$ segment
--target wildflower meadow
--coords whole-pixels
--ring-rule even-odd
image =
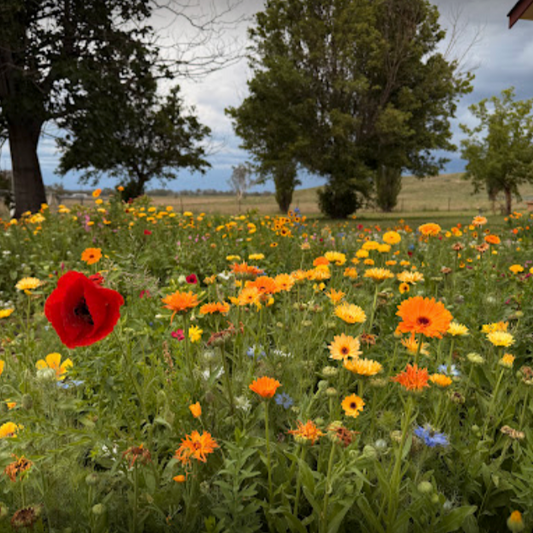
[[[310,220],[296,210],[285,216],[214,216],[153,206],[146,196],[126,205],[115,195],[104,201],[96,190],[92,205],[52,210],[44,205],[39,213],[0,223],[1,336],[0,531],[77,532],[255,532],[326,533],[477,532],[530,531],[533,524],[532,338],[533,324],[533,222],[527,214],[513,213],[502,228],[477,215],[470,225],[443,227],[431,221],[413,228],[401,220],[386,227],[365,223]]]

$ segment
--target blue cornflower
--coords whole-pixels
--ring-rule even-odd
[[[449,368],[449,370],[447,364],[443,364],[438,367],[438,372],[441,373],[455,377],[459,377],[461,375],[460,371],[455,367],[457,366],[452,364]]]
[[[67,389],[73,386],[75,387],[83,384],[83,380],[70,380],[68,381],[57,381],[57,386],[63,389]]]
[[[423,440],[428,447],[445,446],[449,445],[448,437],[444,433],[440,433],[434,430],[431,425],[427,424],[423,426],[419,426],[414,430],[414,434],[418,437]]]
[[[257,346],[258,345],[254,345],[250,347],[249,347],[246,353],[250,357],[254,358],[259,359],[266,356],[266,354],[261,345]]]
[[[288,409],[294,404],[294,400],[287,393],[283,392],[284,393],[280,393],[276,394],[275,399],[276,404]]]

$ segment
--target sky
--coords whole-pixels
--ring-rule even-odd
[[[456,118],[451,121],[455,145],[465,136],[459,129],[459,124],[475,125],[475,120],[467,109],[471,104],[498,94],[504,89],[514,85],[518,99],[533,98],[533,21],[519,21],[510,31],[507,16],[516,0],[433,0],[441,14],[441,24],[451,36],[453,20],[457,21],[459,38],[454,53],[461,56],[468,50],[463,62],[464,68],[474,72],[473,92],[459,100]],[[249,160],[249,154],[239,148],[240,140],[234,134],[230,120],[225,116],[224,109],[230,106],[238,106],[246,96],[246,81],[251,76],[246,60],[242,59],[230,66],[199,80],[185,79],[179,81],[186,104],[194,107],[201,122],[209,126],[212,131],[209,161],[212,167],[203,175],[182,170],[177,180],[167,183],[165,187],[174,190],[208,189],[229,190],[228,180],[234,166]],[[55,144],[55,137],[59,132],[48,124],[38,150],[45,184],[61,183],[67,188],[78,188],[78,176],[72,172],[62,178],[55,173],[59,157]],[[191,38],[191,29],[183,18],[174,17],[169,12],[156,14],[152,20],[165,46]],[[229,27],[211,45],[225,47],[242,48],[246,43],[246,29],[248,24],[245,20],[236,27]],[[249,20],[263,5],[262,0],[242,0],[238,8],[226,17],[227,21],[242,17]],[[458,153],[444,153],[450,160],[444,173],[461,172],[465,164]],[[323,178],[306,174],[301,176],[303,188],[318,186],[325,182]],[[11,168],[8,148],[5,144],[0,153],[0,170]],[[208,13],[211,0],[195,0],[204,13]],[[104,177],[98,186],[113,186],[116,182]],[[268,183],[253,190],[273,190],[273,183]],[[218,10],[226,2],[231,0],[215,0]],[[161,187],[160,181],[154,180],[150,187]],[[171,48],[165,48],[167,54],[172,54]],[[204,52],[205,48],[199,47],[196,51]]]

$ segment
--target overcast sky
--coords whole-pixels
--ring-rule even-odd
[[[507,15],[516,0],[433,0],[441,12],[441,25],[449,30],[455,14],[460,13],[459,21],[461,38],[457,47],[457,53],[464,51],[477,36],[477,41],[465,59],[465,68],[475,70],[474,91],[459,102],[457,117],[453,122],[455,144],[459,144],[462,134],[457,127],[459,123],[474,124],[473,119],[468,110],[468,106],[484,98],[499,94],[504,89],[514,85],[519,99],[533,98],[533,21],[520,21],[509,31]],[[178,179],[167,186],[175,190],[212,188],[221,190],[228,189],[227,180],[231,174],[231,167],[247,160],[247,153],[239,149],[239,140],[234,134],[229,120],[224,116],[224,109],[229,106],[237,106],[246,95],[246,83],[249,73],[246,61],[242,60],[237,64],[211,75],[199,82],[183,80],[181,85],[186,103],[195,106],[201,121],[211,127],[214,152],[209,159],[212,167],[204,176],[183,171]],[[45,136],[40,142],[39,153],[45,184],[61,182],[68,188],[77,187],[77,177],[71,174],[62,179],[54,173],[58,159],[53,138]],[[181,38],[182,22],[173,20],[167,15],[154,19],[154,24],[173,39]],[[262,5],[262,0],[243,0],[238,14],[252,16]],[[446,172],[458,172],[465,168],[458,154],[446,154],[450,160]],[[239,28],[227,33],[232,40],[238,39],[244,44],[246,37],[246,24],[242,24]],[[325,183],[321,178],[309,176],[304,178],[302,187],[310,187]],[[9,150],[4,147],[0,160],[0,169],[10,168]],[[114,185],[113,181],[103,179],[100,186]],[[159,182],[152,182],[151,187],[159,186]]]

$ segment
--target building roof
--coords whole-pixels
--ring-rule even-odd
[[[521,19],[529,20],[533,20],[533,0],[519,0],[516,4],[508,14],[509,20],[509,27],[512,28],[517,21]]]

